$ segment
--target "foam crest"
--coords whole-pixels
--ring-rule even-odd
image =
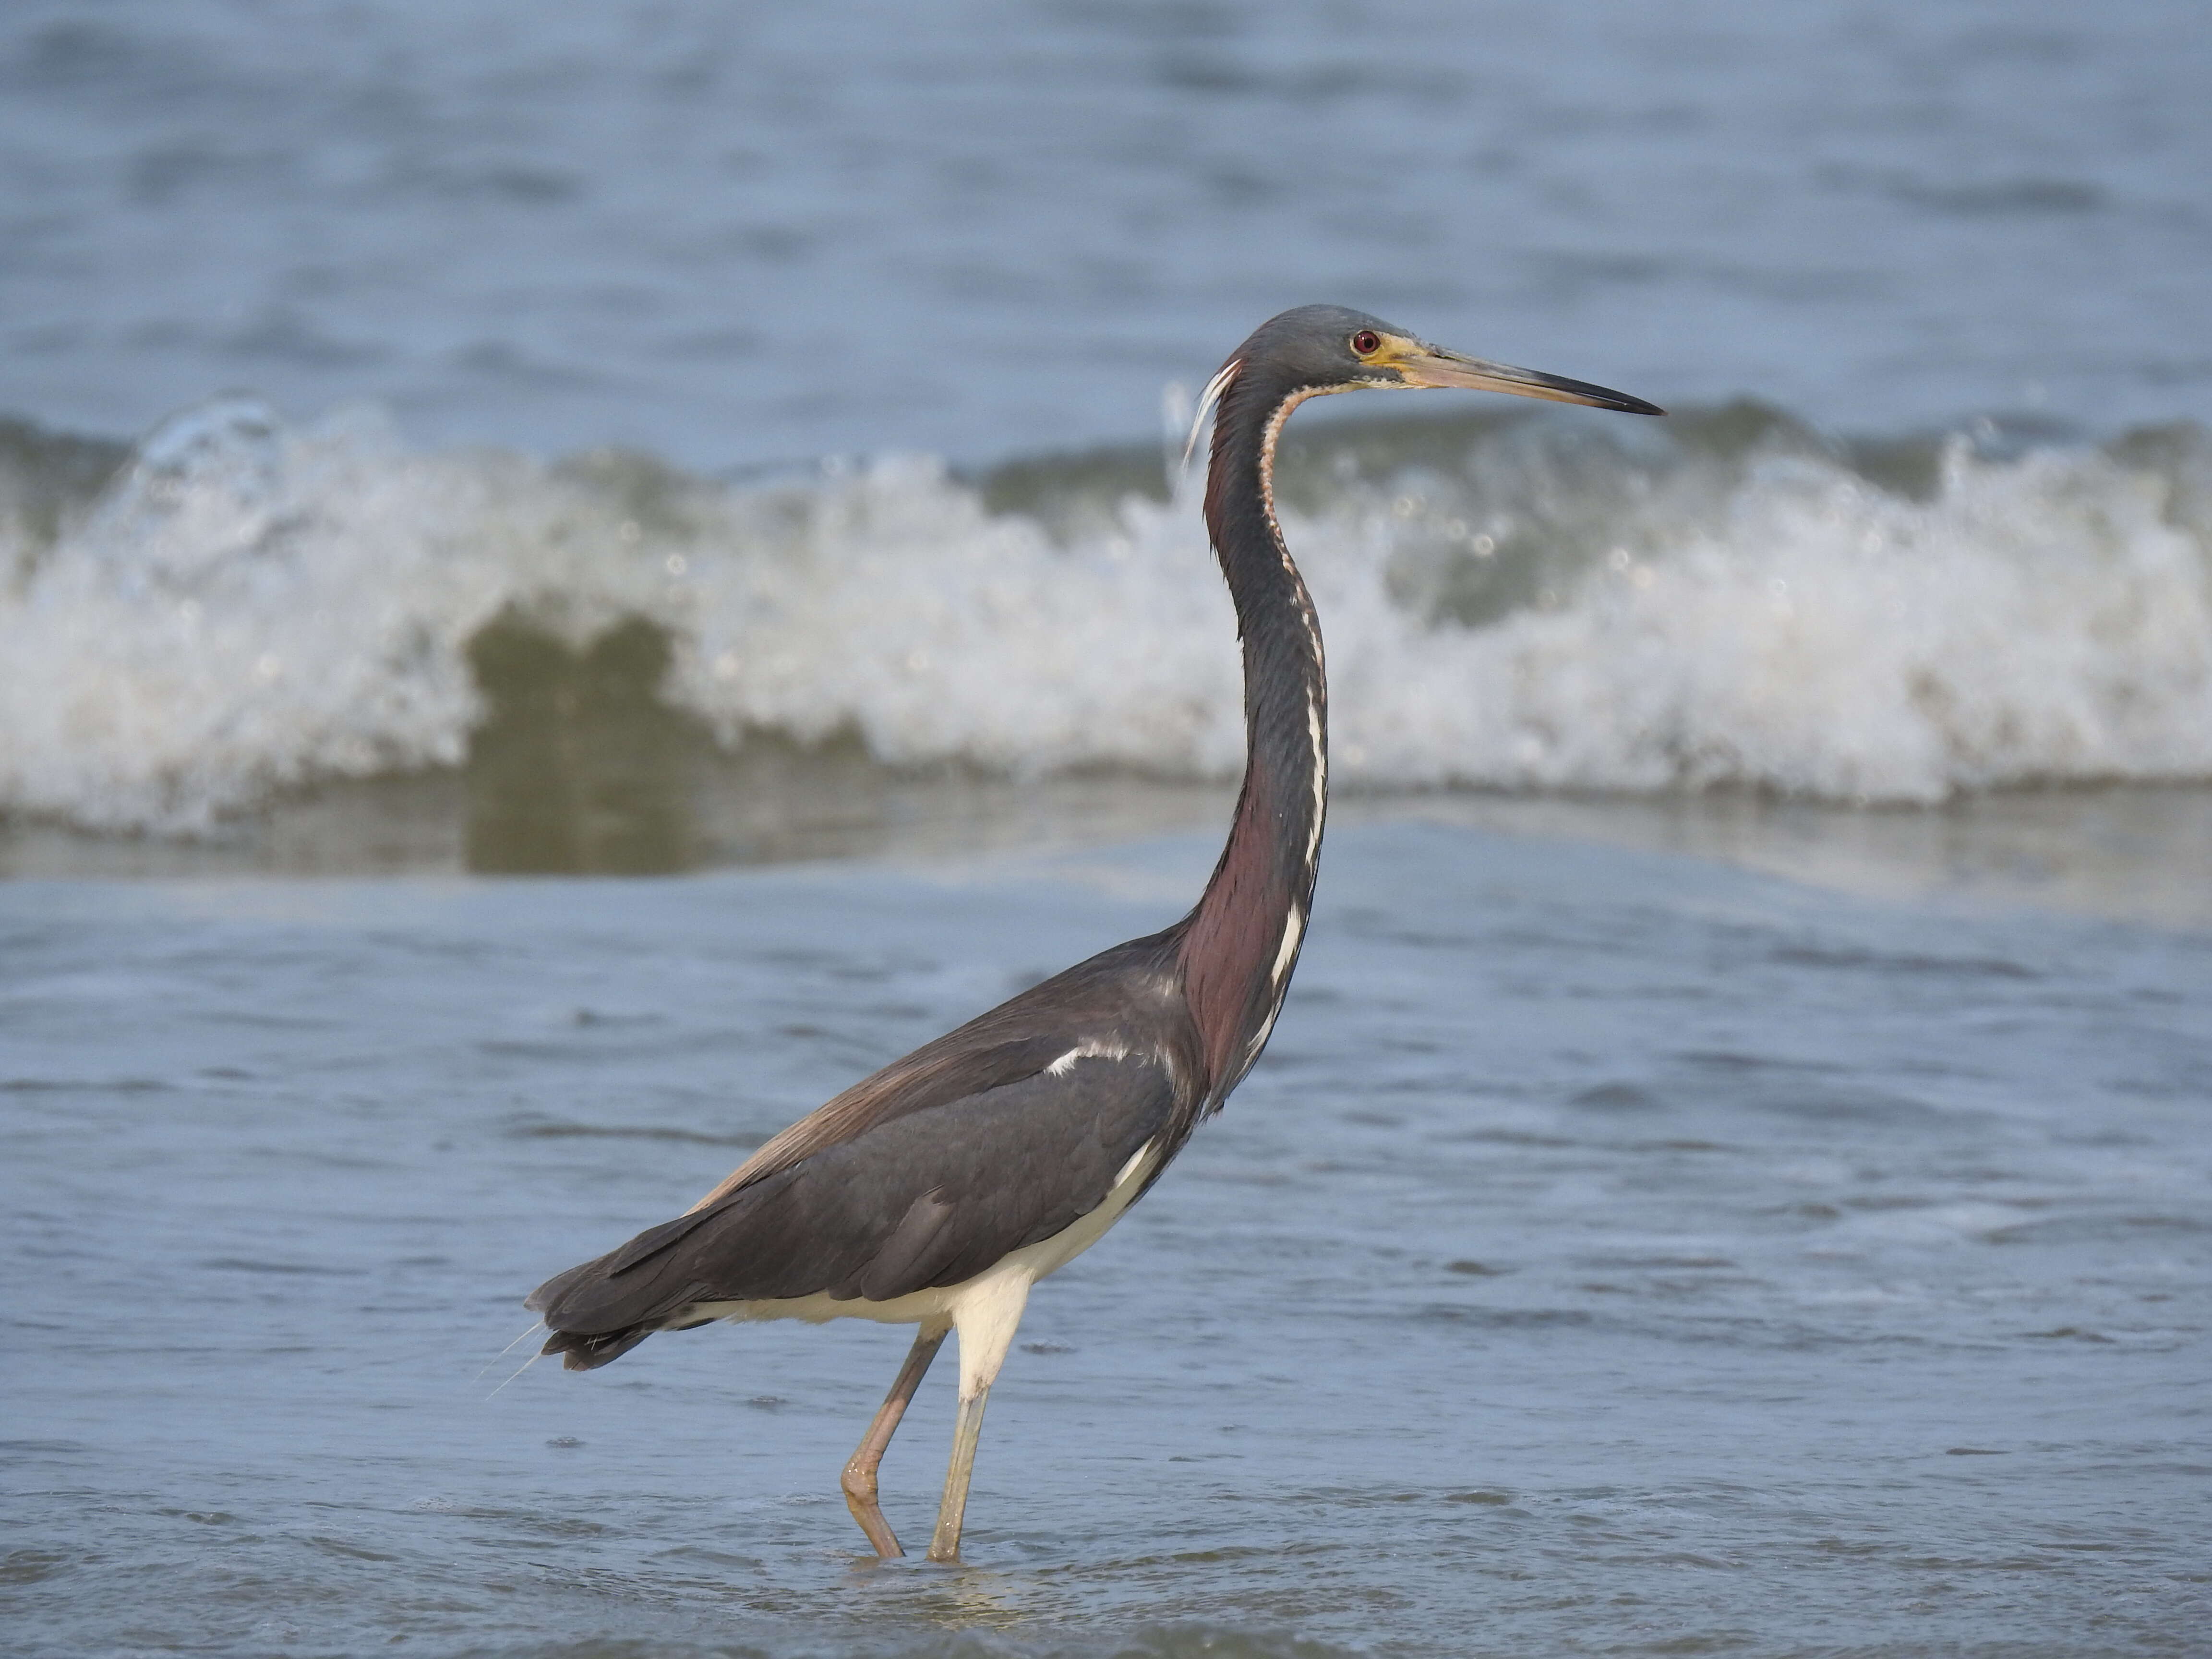
[[[1856,800],[1933,801],[1958,790],[2034,782],[2212,776],[2212,617],[2205,537],[2170,516],[2171,482],[2092,452],[2037,453],[2011,462],[1980,462],[1955,445],[1933,500],[1916,502],[1829,462],[1786,455],[1755,460],[1708,521],[1623,523],[1621,538],[1573,585],[1476,631],[1413,629],[1356,579],[1329,596],[1341,652],[1340,743],[1353,773],[1383,781],[1642,790],[1729,783]]]
[[[1117,489],[1093,511],[1042,497],[1013,512],[930,459],[891,459],[761,485],[718,485],[630,455],[547,464],[501,453],[410,453],[372,412],[289,428],[261,404],[233,398],[185,413],[153,435],[94,497],[39,520],[0,511],[0,568],[17,572],[0,603],[0,808],[104,829],[188,832],[302,781],[458,764],[484,710],[467,649],[490,622],[518,618],[580,643],[623,617],[646,617],[671,641],[665,698],[734,745],[763,731],[810,743],[852,733],[888,764],[957,761],[1019,775],[1097,765],[1179,775],[1234,774],[1242,750],[1234,623],[1192,501]],[[1732,783],[1847,799],[1913,800],[2027,781],[2212,778],[2212,467],[2202,433],[1996,456],[1959,440],[1931,456],[1919,488],[1887,487],[1841,452],[1758,431],[1730,448],[1681,437],[1619,439],[1541,420],[1323,436],[1285,474],[1285,529],[1314,586],[1330,646],[1338,777],[1350,782],[1647,791]],[[1085,462],[1067,487],[1113,473]]]

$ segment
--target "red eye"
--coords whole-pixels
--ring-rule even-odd
[[[1370,330],[1362,330],[1353,335],[1349,343],[1353,352],[1363,358],[1370,356],[1379,349],[1381,343],[1380,337],[1376,331]]]

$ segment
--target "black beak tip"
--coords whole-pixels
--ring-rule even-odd
[[[1539,377],[1539,382],[1568,393],[1574,398],[1606,410],[1656,416],[1664,416],[1666,411],[1659,405],[1611,388],[1582,381],[1547,375]]]

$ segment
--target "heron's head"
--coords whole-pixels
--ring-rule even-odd
[[[1299,392],[1321,393],[1365,389],[1462,388],[1492,392],[1652,416],[1665,412],[1647,401],[1597,386],[1468,356],[1431,343],[1369,314],[1335,306],[1313,305],[1286,311],[1262,325],[1234,355],[1245,374],[1255,374]]]

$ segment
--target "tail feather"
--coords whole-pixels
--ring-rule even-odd
[[[540,1352],[562,1355],[566,1370],[592,1370],[611,1362],[667,1325],[670,1317],[692,1300],[688,1285],[676,1290],[651,1278],[617,1285],[629,1267],[622,1259],[629,1246],[577,1266],[544,1282],[526,1299],[525,1306],[541,1314],[550,1333]]]
[[[640,1325],[609,1333],[593,1334],[555,1329],[542,1347],[541,1355],[562,1354],[566,1370],[588,1370],[608,1364],[629,1351],[660,1328],[656,1325]]]

